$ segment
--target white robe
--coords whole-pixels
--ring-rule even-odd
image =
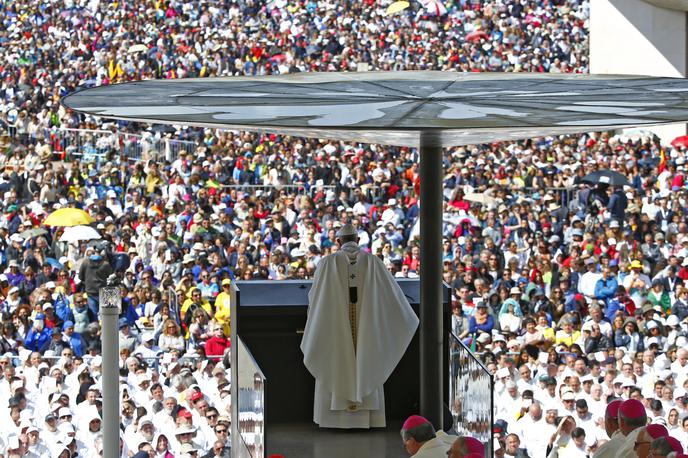
[[[451,443],[447,443],[443,437],[436,437],[424,443],[416,453],[410,458],[444,458],[447,456],[447,452],[451,446]]]
[[[638,436],[643,429],[642,427],[639,427],[630,432],[627,436],[624,437],[623,441],[614,456],[617,458],[637,458],[638,456],[635,450],[635,442]]]
[[[318,265],[309,295],[309,312],[301,347],[304,354],[304,364],[316,380],[314,403],[314,422],[322,427],[333,428],[365,428],[385,426],[383,385],[402,357],[418,326],[418,320],[402,291],[380,259],[363,251],[353,241],[343,245],[341,250],[322,259]],[[356,352],[353,345],[349,314],[349,259],[357,260],[357,323]]]
[[[618,428],[612,435],[609,441],[600,446],[593,456],[595,458],[613,458],[616,454],[620,447],[624,444],[625,437]]]

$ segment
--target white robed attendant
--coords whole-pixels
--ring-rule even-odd
[[[635,443],[638,436],[644,429],[640,427],[631,431],[628,435],[624,436],[624,438],[619,447],[616,451],[615,458],[637,458],[637,454],[635,451]]]
[[[301,346],[304,356],[304,364],[316,380],[314,400],[314,422],[323,428],[366,428],[386,426],[383,385],[403,356],[418,326],[418,319],[401,289],[380,259],[360,249],[355,228],[346,223],[337,234],[341,249],[321,260],[317,267],[309,297],[308,317]]]
[[[616,454],[621,447],[624,443],[625,437],[621,431],[617,429],[612,435],[609,441],[606,442],[600,446],[593,456],[596,458],[614,458]]]

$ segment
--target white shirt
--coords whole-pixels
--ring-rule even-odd
[[[603,319],[602,318],[598,324],[594,320],[590,319],[589,322],[597,324],[600,328],[601,333],[607,337],[612,339],[612,327],[611,323],[608,322]]]
[[[510,332],[516,332],[520,331],[522,319],[518,316],[505,313],[499,317],[499,321],[500,329],[504,331],[507,326]]]
[[[146,347],[146,346],[142,344],[134,349],[133,354],[139,354],[145,359],[150,358],[154,358],[163,351],[155,345],[150,348]]]
[[[559,458],[587,458],[588,456],[586,450],[586,446],[584,442],[583,448],[576,447],[574,440],[570,440],[568,444],[564,449],[559,452]]]
[[[499,398],[497,405],[498,408],[497,413],[497,419],[503,419],[508,422],[512,420],[516,415],[519,411],[521,406],[521,399],[519,394],[514,398],[505,391],[505,394]]]
[[[623,286],[630,292],[631,286],[635,278],[633,274],[629,274],[624,278],[623,282]],[[637,277],[644,282],[644,291],[651,287],[651,281],[647,275],[641,273]]]
[[[590,413],[592,413],[594,419],[600,418],[604,418],[606,410],[607,403],[602,399],[596,401],[591,397],[587,397],[586,399]]]
[[[595,298],[595,289],[598,279],[602,278],[602,274],[598,272],[587,272],[580,277],[578,286],[578,290],[584,295],[590,298]]]
[[[585,430],[586,436],[586,445],[593,445],[596,439],[596,433],[597,425],[595,424],[595,420],[592,414],[588,412],[588,413],[585,417],[581,418],[577,413],[573,415],[576,422],[576,426],[581,428]]]
[[[534,421],[530,415],[526,415],[523,419],[519,420],[516,425],[518,429],[516,433],[521,440],[521,447],[525,448],[531,458],[538,457],[542,457],[546,456],[546,451],[549,440],[552,434],[556,431],[556,427],[547,423],[544,418],[544,413],[540,420]]]

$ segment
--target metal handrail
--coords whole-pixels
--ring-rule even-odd
[[[230,426],[233,444],[231,455],[234,458],[242,458],[246,457],[255,458],[263,458],[265,453],[265,442],[263,442],[262,453],[258,456],[254,456],[251,452],[243,437],[240,423],[239,398],[240,387],[239,382],[239,348],[243,347],[245,354],[252,363],[254,374],[261,378],[263,385],[263,395],[264,396],[267,379],[251,352],[245,345],[238,334],[238,305],[240,301],[240,291],[235,282],[232,282],[230,288],[230,339],[232,343],[230,348],[232,389],[230,394],[231,396],[231,409],[232,421]],[[266,413],[265,399],[263,396],[263,421],[266,419]]]
[[[460,433],[467,430],[474,433],[486,442],[485,446],[488,451],[488,456],[492,456],[493,449],[492,438],[492,432],[494,424],[494,377],[479,358],[450,330],[448,334],[450,355],[449,360],[449,371],[448,396],[455,430]],[[459,423],[459,416],[462,412],[477,415],[478,420],[468,421],[463,417],[463,421]],[[478,402],[478,409],[465,408],[465,403]],[[480,404],[485,399],[485,393],[489,393],[489,410],[485,404]],[[457,399],[461,402],[460,409],[456,410],[454,403]],[[459,389],[462,385],[470,388],[466,391]],[[473,370],[477,370],[482,376],[475,376]],[[461,374],[468,374],[468,381],[464,375],[462,379]],[[460,360],[468,354],[468,360]],[[459,354],[458,363],[454,356]],[[459,424],[467,425],[459,429]],[[486,379],[489,386],[484,386]],[[463,383],[458,382],[461,377]],[[468,371],[463,373],[461,369]],[[475,425],[476,429],[470,427]]]
[[[151,159],[159,159],[162,154],[167,161],[175,161],[181,150],[189,154],[194,152],[197,146],[196,142],[167,137],[158,139],[141,134],[121,131],[114,131],[98,129],[82,129],[62,127],[43,128],[43,137],[52,145],[56,153],[67,152],[73,156],[84,156],[98,160],[110,153],[118,151],[124,154],[127,160],[136,162]],[[98,147],[98,140],[107,139],[108,145]],[[88,147],[88,152],[84,151]]]
[[[453,330],[449,332],[451,335],[459,345],[463,347],[463,348],[469,355],[485,372],[489,374],[489,370],[487,368],[484,364],[468,346],[455,334]]]

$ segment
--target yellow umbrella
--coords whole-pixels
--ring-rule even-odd
[[[391,15],[396,13],[402,11],[410,6],[409,2],[405,1],[396,1],[389,6],[386,11],[387,15]]]
[[[83,210],[76,208],[61,208],[48,215],[43,224],[49,226],[63,226],[68,227],[80,225],[87,225],[93,222],[93,220],[90,215]]]

